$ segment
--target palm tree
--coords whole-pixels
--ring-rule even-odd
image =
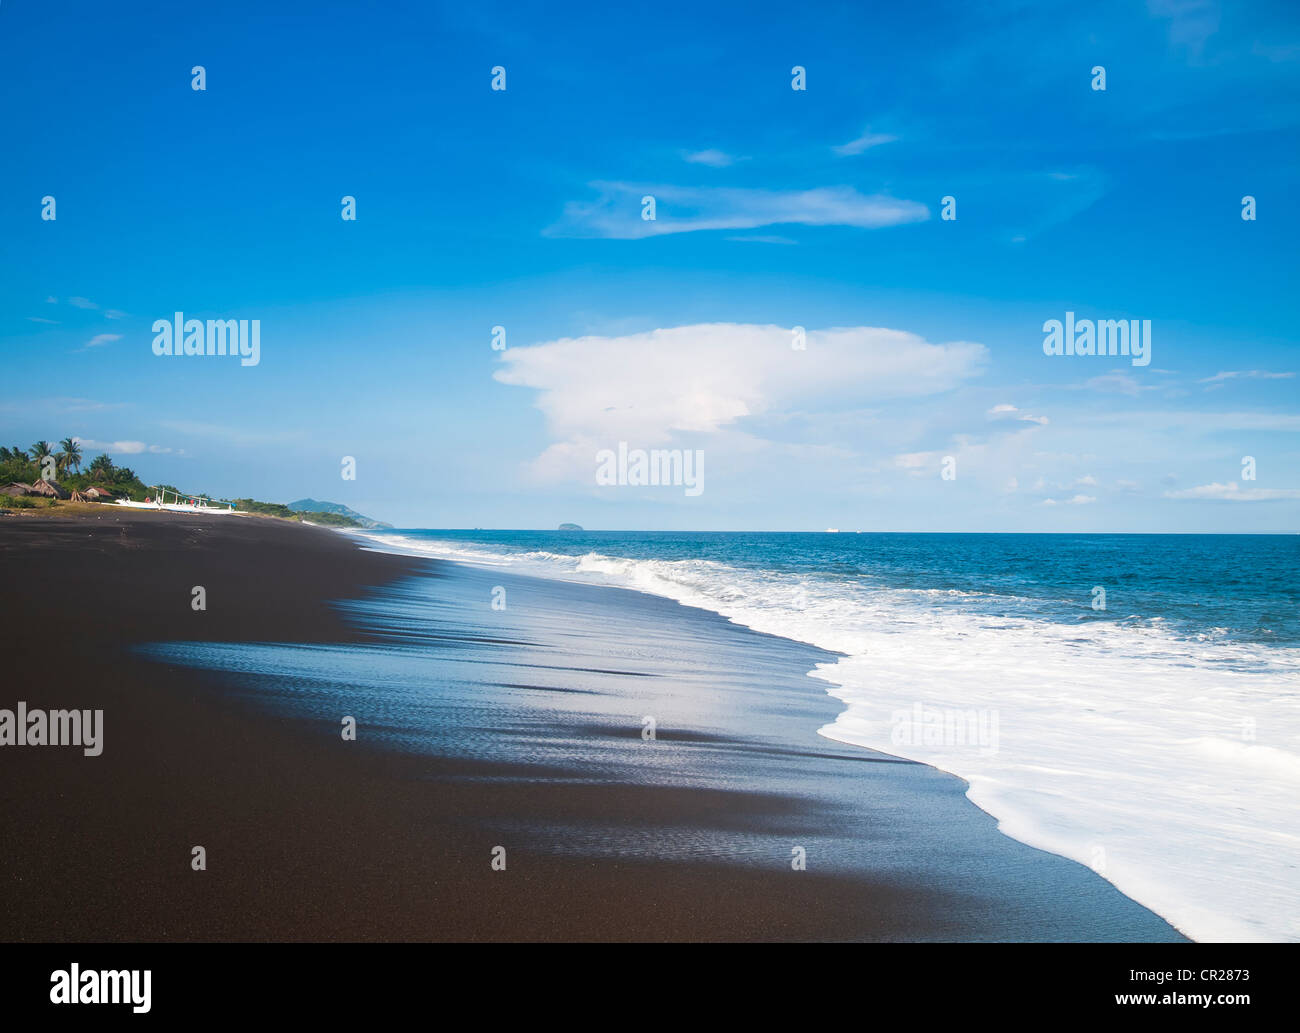
[[[67,437],[60,442],[61,453],[59,457],[65,470],[69,467],[75,467],[77,472],[80,473],[82,454],[81,447],[74,437]]]
[[[88,471],[94,476],[96,480],[103,480],[110,479],[114,470],[114,464],[108,455],[101,454],[89,463]]]
[[[29,447],[28,451],[34,461],[39,462],[51,453],[52,447],[48,441],[39,440]]]

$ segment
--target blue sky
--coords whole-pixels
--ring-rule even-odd
[[[223,496],[333,499],[402,526],[740,529],[1268,531],[1300,526],[1300,432],[1297,273],[1300,10],[1286,3],[683,4],[621,10],[604,5],[284,4],[223,5],[18,3],[0,4],[0,358],[0,440],[12,445],[73,434],[153,480]],[[260,319],[261,363],[154,356],[152,324],[180,310],[188,317]],[[704,491],[596,485],[594,450],[628,446],[704,451]],[[1043,355],[1043,322],[1077,317],[1152,320],[1152,359]],[[810,331],[806,350],[785,345],[794,325]],[[357,221],[340,219],[342,196],[356,197]],[[1242,196],[1256,197],[1257,220],[1241,219]],[[956,197],[957,220],[941,220],[942,197]],[[191,89],[192,66],[206,68],[206,91]],[[356,457],[356,481],[341,478],[342,456]],[[793,66],[806,68],[807,90],[791,90]],[[640,218],[644,195],[656,197],[656,221]],[[490,348],[495,325],[506,327],[507,351]],[[55,197],[57,219],[41,220],[42,197]],[[496,65],[506,68],[506,91],[489,88]],[[1106,67],[1106,91],[1091,89],[1095,65]],[[1242,479],[1243,456],[1255,457],[1256,480]]]

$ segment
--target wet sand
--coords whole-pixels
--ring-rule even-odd
[[[103,708],[104,755],[59,747],[0,747],[6,802],[0,820],[0,937],[8,941],[303,940],[1177,940],[1177,932],[1084,867],[1008,840],[964,795],[964,783],[938,771],[818,737],[841,706],[805,673],[826,654],[654,596],[365,551],[339,532],[260,519],[103,510],[80,516],[0,517],[8,669],[0,707]],[[207,848],[207,871],[190,869],[192,846]],[[207,610],[191,610],[192,586],[205,586]],[[340,737],[343,716],[357,718],[357,741]],[[505,847],[506,870],[491,867],[496,846]],[[806,852],[807,870],[792,869],[793,850]],[[505,589],[505,610],[491,608],[496,587]]]

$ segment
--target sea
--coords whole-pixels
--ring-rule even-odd
[[[969,798],[1014,839],[1080,862],[1197,941],[1300,941],[1300,535],[794,533],[386,530],[356,533],[373,547],[539,576],[628,588],[715,612],[754,630],[815,645],[838,656],[809,672],[844,708],[820,733],[831,740],[927,763],[966,780]]]

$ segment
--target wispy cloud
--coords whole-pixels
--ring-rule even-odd
[[[1042,500],[1040,504],[1046,506],[1055,506],[1059,504],[1066,505],[1086,505],[1095,503],[1097,500],[1095,497],[1082,494],[1077,494],[1069,498],[1059,502],[1053,498],[1046,498]]]
[[[746,160],[717,149],[706,149],[698,151],[683,153],[683,159],[689,163],[705,165],[711,167],[719,168],[731,166],[738,161]]]
[[[726,239],[730,241],[758,243],[780,245],[795,245],[799,242],[791,238],[779,235],[742,235],[738,236],[728,236]]]
[[[263,446],[273,444],[286,444],[308,440],[312,436],[302,430],[266,431],[236,426],[193,420],[159,420],[157,426],[184,435],[212,441],[219,441],[238,446]]]
[[[126,408],[129,403],[120,402],[110,403],[91,399],[62,397],[64,398],[23,398],[18,401],[0,403],[0,411],[10,413],[39,414],[43,419],[48,415],[61,415],[71,413],[94,412]]]
[[[1027,422],[1045,426],[1050,422],[1047,416],[1037,416],[1021,410],[1013,405],[1005,403],[996,405],[987,411],[986,415],[992,419],[1014,419],[1021,422]]]
[[[97,334],[87,341],[84,348],[92,348],[105,346],[121,339],[122,334]]]
[[[1148,10],[1153,17],[1169,19],[1169,41],[1172,48],[1186,50],[1191,61],[1198,64],[1202,56],[1207,42],[1219,30],[1221,17],[1219,5],[1215,0],[1148,0]]]
[[[1251,47],[1251,53],[1274,63],[1287,63],[1300,60],[1300,44],[1285,44],[1275,45],[1256,40]]]
[[[889,134],[873,133],[868,130],[855,139],[843,144],[831,147],[835,154],[842,156],[852,156],[860,154],[871,148],[896,141],[899,137]]]
[[[1173,499],[1188,499],[1242,501],[1265,501],[1289,499],[1300,499],[1300,489],[1240,488],[1237,482],[1220,483],[1216,482],[1178,491],[1166,491],[1163,496]]]
[[[925,451],[921,452],[903,453],[895,456],[893,461],[896,466],[902,469],[913,471],[928,470],[938,464],[942,454],[939,452]]]
[[[89,412],[102,411],[125,408],[131,403],[123,402],[104,402],[92,399],[78,398],[58,398],[49,400],[48,404],[59,411],[68,412]]]
[[[98,305],[88,299],[81,297],[69,297],[68,303],[79,309],[99,309]]]
[[[1256,411],[1217,412],[1205,410],[1128,410],[1111,412],[1093,412],[1088,415],[1089,422],[1101,426],[1120,426],[1128,433],[1155,434],[1170,431],[1177,433],[1213,433],[1238,430],[1300,432],[1300,413]]]
[[[605,182],[590,184],[601,193],[598,200],[568,203],[562,221],[545,232],[553,236],[636,239],[669,234],[710,230],[745,230],[777,225],[838,226],[861,228],[878,228],[928,220],[930,211],[925,204],[881,195],[864,195],[847,186],[817,188],[806,190],[772,190],[745,188],[701,188]],[[642,219],[642,197],[653,196],[656,203],[656,219]]]
[[[1091,378],[1084,384],[1084,388],[1101,392],[1123,394],[1136,397],[1142,389],[1138,381],[1130,374],[1119,372],[1114,372]]]
[[[59,325],[59,321],[40,317],[26,317],[28,320],[36,323],[52,325]]]
[[[1204,378],[1197,382],[1212,385],[1208,390],[1224,386],[1227,381],[1237,379],[1290,379],[1296,376],[1295,372],[1273,372],[1262,370],[1248,370],[1244,371],[1222,371],[1210,377]]]
[[[128,440],[105,442],[76,436],[75,440],[85,448],[113,454],[133,455],[138,454],[168,454],[177,451],[169,447],[149,444],[141,441]]]
[[[1095,169],[1080,168],[1070,173],[1055,171],[1014,177],[1023,202],[1021,212],[1032,216],[1033,221],[1012,228],[1010,238],[1013,243],[1021,244],[1075,218],[1089,208],[1107,192],[1108,182],[1106,175]]]

